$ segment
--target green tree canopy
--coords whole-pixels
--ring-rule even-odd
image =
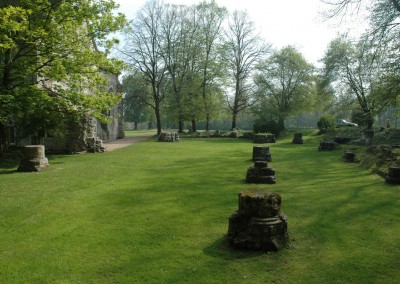
[[[150,91],[149,85],[148,85],[139,72],[136,73],[136,74],[125,76],[122,81],[122,86],[124,94],[124,121],[135,122],[135,129],[138,123],[145,122],[149,115],[149,105],[152,105],[148,101],[151,96],[149,95]]]
[[[358,42],[354,42],[345,35],[340,35],[330,43],[323,59],[324,67],[323,71],[326,78],[335,86],[336,96],[345,98],[353,105],[359,107],[364,114],[367,128],[372,128],[374,115],[383,110],[386,106],[386,100],[382,101],[378,91],[378,86],[382,86],[380,80],[383,70],[383,62],[384,54],[381,52],[377,52],[373,42],[370,42],[362,37]]]
[[[5,126],[11,119],[18,119],[22,117],[44,111],[62,113],[89,113],[101,119],[103,110],[111,107],[116,101],[116,97],[107,93],[106,80],[102,73],[118,73],[121,66],[118,61],[108,59],[106,55],[115,41],[109,38],[110,33],[119,30],[126,20],[122,14],[114,15],[114,9],[118,7],[113,0],[27,0],[21,1],[3,0],[0,4],[0,136],[1,151],[5,148],[7,140]]]
[[[302,111],[309,107],[312,103],[314,91],[314,67],[304,59],[301,53],[291,46],[289,46],[275,52],[266,60],[261,62],[258,66],[258,72],[255,78],[255,82],[262,101],[264,101],[263,105],[269,105],[269,109],[274,109],[281,129],[284,129],[284,121],[288,116]]]
[[[245,109],[253,105],[256,101],[254,95],[254,90],[250,81],[252,77],[254,68],[258,62],[268,52],[269,48],[262,39],[256,32],[255,23],[249,20],[247,12],[241,11],[234,11],[227,28],[226,36],[225,59],[228,65],[229,74],[232,82],[234,95],[228,98],[228,106],[232,114],[232,129],[236,128],[236,122],[238,114]]]

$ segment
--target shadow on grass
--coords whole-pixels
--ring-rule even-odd
[[[63,164],[65,163],[65,157],[70,157],[73,155],[58,154],[60,155],[46,155],[47,160],[48,159],[50,167],[53,164]],[[64,161],[61,160],[63,160],[64,158]]]
[[[12,159],[13,160],[9,160],[1,161],[0,164],[0,175],[3,174],[10,174],[15,173],[17,172],[17,168],[19,164],[19,161]]]
[[[18,167],[21,159],[14,157],[12,158],[0,161],[0,175],[5,174],[10,174],[19,173],[17,170]],[[49,162],[49,165],[63,164],[64,163],[61,158],[63,158],[69,155],[45,155]]]
[[[258,256],[266,254],[266,252],[251,250],[241,250],[232,248],[229,246],[227,236],[225,235],[215,241],[205,248],[203,250],[204,253],[215,258],[226,260],[232,260],[252,258]]]

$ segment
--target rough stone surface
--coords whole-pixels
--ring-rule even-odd
[[[273,168],[269,167],[266,161],[255,161],[253,167],[249,167],[247,171],[246,178],[246,182],[249,183],[256,183],[271,184],[275,184],[276,182],[275,175],[275,171]]]
[[[260,133],[254,135],[254,139],[253,142],[256,143],[274,143],[276,142],[276,138],[274,134],[270,134]]]
[[[103,144],[103,142],[101,139],[93,137],[89,137],[91,138],[87,138],[86,142],[87,144],[87,152],[92,153],[101,153],[105,152],[106,148]]]
[[[17,170],[21,172],[37,172],[47,168],[49,164],[48,160],[45,156],[45,147],[42,145],[28,145],[23,148],[22,153],[22,159],[20,160],[20,164]]]
[[[302,138],[302,133],[294,133],[294,137],[292,141],[293,144],[303,144],[304,142]]]
[[[342,159],[346,162],[354,162],[356,157],[356,153],[351,151],[345,151],[342,157],[344,158]]]
[[[267,192],[263,190],[253,190],[239,193],[239,209],[232,214],[229,218],[228,239],[229,245],[235,248],[268,251],[276,251],[282,249],[288,244],[287,217],[281,211],[281,196],[277,193],[271,192]]]
[[[400,167],[389,167],[388,172],[386,176],[385,181],[390,184],[400,184]]]
[[[253,161],[265,161],[270,162],[272,161],[272,157],[270,152],[269,151],[269,147],[267,146],[253,146]]]
[[[179,141],[179,134],[176,132],[161,132],[159,136],[157,141],[162,142],[174,142]]]

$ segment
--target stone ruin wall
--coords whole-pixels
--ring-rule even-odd
[[[112,108],[109,114],[113,117],[108,123],[106,129],[104,129],[99,121],[94,118],[84,117],[79,123],[72,123],[69,128],[69,137],[64,138],[60,137],[45,137],[39,142],[44,145],[47,151],[54,152],[68,152],[73,153],[87,150],[86,149],[86,139],[92,137],[98,138],[104,141],[109,141],[119,139],[124,137],[123,121],[122,116],[123,112],[122,105],[122,101]],[[107,90],[111,90],[116,94],[120,89],[120,84],[118,80],[118,75],[110,74],[103,74],[108,80]],[[22,147],[32,144],[31,137],[27,137],[18,141],[17,146]]]
[[[109,114],[112,118],[108,123],[105,130],[103,125],[96,119],[94,119],[94,123],[95,127],[94,132],[97,137],[104,141],[108,141],[113,140],[124,138],[123,119],[122,117],[123,113],[123,106],[121,101],[116,105],[112,108]],[[108,78],[108,84],[107,89],[112,91],[116,94],[121,88],[120,84],[118,80],[118,75],[110,74],[104,74],[104,76]]]

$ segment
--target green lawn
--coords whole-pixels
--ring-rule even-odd
[[[319,138],[308,131],[303,145],[292,145],[290,137],[269,145],[272,156],[271,166],[277,171],[275,185],[251,185],[244,183],[247,168],[251,165],[252,143],[243,139],[183,139],[178,143],[157,143],[154,138],[109,153],[56,156],[49,156],[50,168],[39,173],[18,173],[14,163],[0,164],[0,283],[398,283],[400,279],[400,186],[387,185],[382,178],[372,174],[356,165],[342,162],[343,149],[330,152],[317,152]],[[275,253],[248,252],[231,250],[226,245],[225,238],[228,227],[228,218],[237,208],[237,195],[240,190],[259,187],[279,192],[283,197],[282,210],[288,217],[291,248]]]

